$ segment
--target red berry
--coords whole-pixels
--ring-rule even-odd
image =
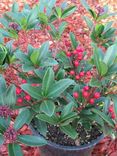
[[[95,92],[94,94],[94,98],[98,99],[99,97],[100,99],[100,93],[99,92]]]
[[[26,95],[24,98],[26,99],[24,100],[30,101],[31,100],[31,96],[30,95]]]
[[[18,98],[17,101],[18,103],[22,103],[23,101],[23,99],[22,98]]]
[[[83,58],[83,56],[78,56],[77,58],[78,60],[82,60]]]
[[[83,54],[82,53],[78,53],[78,57],[83,57]]]
[[[90,104],[94,104],[95,103],[95,99],[93,98],[92,97],[89,101]]]
[[[112,119],[115,119],[116,117],[115,113],[112,113],[111,116]]]
[[[24,79],[23,78],[22,83],[26,83],[28,82]]]
[[[113,113],[113,106],[111,105],[108,109],[109,113]]]
[[[91,72],[89,71],[87,71],[86,74],[87,76],[91,76]]]
[[[78,46],[76,50],[78,51],[76,52],[84,52],[84,49],[80,46]]]
[[[79,80],[81,78],[79,77],[81,76],[77,75],[75,76],[76,80]]]
[[[79,66],[79,62],[77,61],[78,60],[74,61],[74,66],[77,67]]]
[[[69,57],[71,57],[72,54],[70,52],[66,52],[66,56]]]
[[[73,55],[76,55],[77,53],[77,51],[75,49],[73,52]]]
[[[90,90],[89,89],[89,86],[85,86],[83,89],[86,91]]]
[[[83,71],[79,73],[79,76],[82,77],[84,76],[84,71]]]
[[[21,94],[22,90],[20,88],[16,88],[16,93],[17,95]]]
[[[84,96],[82,97],[88,98],[89,97],[89,93],[85,91],[83,91],[82,95]]]
[[[79,96],[78,92],[74,92],[73,95],[73,96],[76,100]]]
[[[71,70],[69,74],[73,76],[74,74],[75,76],[75,71],[73,70]]]

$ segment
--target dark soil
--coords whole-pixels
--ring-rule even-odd
[[[81,145],[88,144],[94,140],[102,134],[102,132],[100,131],[98,126],[94,125],[93,125],[91,130],[85,130],[83,126],[79,125],[78,126],[77,130],[78,134],[79,134],[77,139],[75,140],[74,140],[66,135],[62,132],[60,130],[57,126],[49,125],[51,126],[48,126],[47,138],[48,140],[61,145],[68,146],[77,146]]]

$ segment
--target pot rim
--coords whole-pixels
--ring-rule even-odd
[[[83,150],[89,148],[91,148],[101,141],[104,137],[104,134],[100,135],[99,137],[88,144],[77,146],[66,146],[58,144],[52,142],[47,140],[47,145],[48,145],[55,148],[65,150],[69,150],[69,151],[73,150],[71,151]],[[43,135],[39,134],[34,128],[32,125],[30,125],[31,129],[33,132],[35,134],[41,137],[42,138],[44,138]]]

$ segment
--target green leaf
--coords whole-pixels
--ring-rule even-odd
[[[81,3],[86,10],[89,11],[90,8],[86,0],[80,0]]]
[[[0,144],[1,146],[4,142],[4,136],[0,134]]]
[[[33,147],[38,146],[42,146],[47,144],[47,141],[43,138],[38,136],[24,135],[19,135],[18,137],[18,141],[19,141],[24,144],[28,146],[32,146]]]
[[[69,86],[74,84],[74,81],[70,79],[64,79],[60,80],[53,85],[50,90],[48,96],[49,97],[54,98],[52,97],[56,98],[60,96]]]
[[[20,145],[19,145],[15,143],[11,143],[13,144],[8,144],[8,148],[9,156],[23,156],[23,153],[21,149]]]
[[[65,106],[64,106],[61,116],[62,114],[62,118],[63,117],[67,115],[72,112],[72,111],[74,104],[72,101],[71,103],[70,103]]]
[[[58,29],[60,36],[61,36],[67,26],[67,22],[62,22]]]
[[[44,43],[43,43],[40,49],[39,50],[40,52],[39,61],[45,60],[43,59],[47,58],[47,56],[49,49],[49,42],[48,41]]]
[[[60,127],[61,131],[62,131],[67,135],[73,139],[76,139],[78,135],[76,131],[71,125],[66,125],[68,126],[62,126]]]
[[[47,67],[50,66],[54,66],[58,64],[58,63],[55,59],[51,58],[47,58],[42,64],[42,66],[46,67],[47,65]]]
[[[45,101],[41,103],[40,110],[40,111],[45,113],[46,115],[51,116],[53,115],[55,110],[55,106],[54,102],[49,100],[45,100]]]
[[[113,101],[115,114],[116,114],[116,119],[117,117],[117,96],[116,95],[112,95],[111,97]]]
[[[107,50],[104,57],[103,62],[110,67],[114,62],[117,56],[116,50],[117,48],[117,44],[113,44],[115,45],[110,46]]]
[[[17,117],[14,124],[14,128],[17,130],[21,128],[28,120],[30,116],[30,112],[29,109],[26,109],[22,111]]]
[[[105,25],[103,33],[107,32],[111,27],[113,23],[113,21],[111,21],[109,22]]]
[[[22,68],[23,72],[28,72],[34,70],[35,70],[35,68],[32,63],[27,63],[26,61],[26,64],[22,65]]]
[[[1,74],[0,77],[0,94],[4,93],[6,90],[6,84],[5,80]]]
[[[39,65],[39,63],[38,59],[40,54],[39,51],[35,51],[31,54],[30,58],[33,64],[35,65]]]
[[[101,74],[100,72],[101,76],[104,76],[108,71],[108,67],[104,62],[100,61],[99,64],[100,62],[100,70]]]
[[[95,20],[97,16],[96,13],[96,12],[91,9],[88,10],[91,15]]]
[[[43,79],[42,86],[43,95],[45,96],[49,94],[50,89],[52,86],[54,82],[54,70],[53,72],[52,68],[48,68],[45,74]]]
[[[27,19],[27,23],[32,23],[38,16],[38,11],[39,13],[38,8],[38,6],[35,6],[30,12],[30,13]]]
[[[1,44],[0,45],[0,65],[3,65],[5,59],[7,54],[7,50],[6,47]]]
[[[41,134],[46,137],[47,129],[47,124],[45,122],[41,121],[40,120],[36,118],[35,120],[34,118],[34,120],[36,127],[37,131]]]
[[[92,78],[89,85],[92,87],[101,87],[101,84],[99,80],[95,78]]]
[[[1,117],[0,118],[0,133],[4,133],[4,131],[8,128],[9,124],[7,120]]]
[[[70,32],[70,39],[72,44],[72,48],[75,49],[77,48],[78,44],[78,43],[75,36],[73,32]]]
[[[95,30],[96,36],[98,36],[102,34],[104,30],[104,25],[100,24],[98,24],[95,26]]]
[[[21,85],[21,88],[29,94],[32,95],[30,96],[36,99],[41,100],[42,98],[41,91],[41,87],[31,86],[31,84],[25,84]]]
[[[88,27],[88,28],[92,30],[93,26],[93,22],[91,21],[89,17],[85,16],[83,16],[83,18],[85,21]]]
[[[58,18],[61,18],[62,14],[62,9],[60,7],[56,7],[56,13],[55,13]]]
[[[48,115],[44,114],[38,114],[36,117],[40,120],[46,122],[50,124],[54,124],[52,125],[57,124],[58,121],[54,116],[50,117]]]
[[[76,11],[76,6],[72,6],[64,10],[61,17],[64,18],[65,18],[72,14]]]
[[[94,63],[97,69],[99,74],[101,74],[100,62],[102,61],[100,55],[98,47],[97,48],[96,44],[93,44],[94,52]]]
[[[14,2],[12,8],[12,12],[16,13],[17,12],[19,11],[19,6],[17,2]]]
[[[8,87],[6,91],[4,96],[5,96],[4,100],[5,104],[9,105],[10,106],[14,106],[16,103],[16,89],[15,85],[12,85]]]
[[[38,16],[40,23],[43,24],[47,25],[48,23],[48,16],[44,13],[39,13]]]
[[[96,114],[97,114],[110,126],[114,128],[114,123],[108,115],[104,113],[97,109],[94,109],[93,107],[92,112]]]

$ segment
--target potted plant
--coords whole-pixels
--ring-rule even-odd
[[[0,70],[2,74],[0,78],[0,144],[7,143],[8,145],[9,156],[17,155],[22,156],[23,154],[20,147],[20,143],[23,143],[29,146],[40,146],[42,156],[61,156],[65,155],[70,156],[74,156],[78,155],[85,156],[91,155],[93,147],[106,135],[111,135],[114,139],[117,134],[117,110],[116,83],[117,65],[116,61],[117,57],[116,51],[117,45],[116,41],[104,52],[94,43],[92,43],[93,51],[93,55],[88,59],[85,49],[76,39],[75,35],[71,32],[69,36],[71,43],[63,48],[62,50],[60,46],[61,37],[67,25],[67,23],[62,20],[69,15],[74,12],[74,7],[67,8],[55,7],[51,8],[53,14],[47,17],[44,11],[44,6],[40,16],[36,16],[36,21],[40,22],[40,29],[45,31],[51,38],[51,42],[46,40],[39,48],[35,48],[29,44],[26,52],[24,52],[18,48],[14,49],[13,42],[9,41],[7,44],[1,41],[0,52]],[[11,69],[18,75],[17,82],[9,82],[6,78],[5,72],[7,69]],[[26,124],[30,125],[35,135],[21,135],[19,132],[21,127]],[[27,33],[27,29],[30,24],[29,19],[32,21],[32,9],[30,9],[25,5],[25,14],[31,12],[28,19],[24,19]],[[15,120],[12,117],[12,111],[19,109],[19,113]],[[19,24],[19,29],[23,29],[21,21],[15,22],[15,14],[11,13],[14,18],[12,22]],[[40,15],[37,8],[42,5],[38,5],[33,11],[36,11],[36,15]],[[9,30],[5,30],[3,37],[9,34]],[[13,26],[11,31],[17,33]],[[53,22],[56,18],[60,24],[56,25],[57,20]],[[54,47],[49,47],[52,41]],[[16,3],[13,8],[17,11]],[[13,120],[13,124],[11,125],[9,120]],[[50,17],[54,20],[49,21]],[[48,21],[45,22],[45,16]],[[12,38],[14,36],[6,36]],[[4,78],[4,76],[6,80],[6,84]]]

